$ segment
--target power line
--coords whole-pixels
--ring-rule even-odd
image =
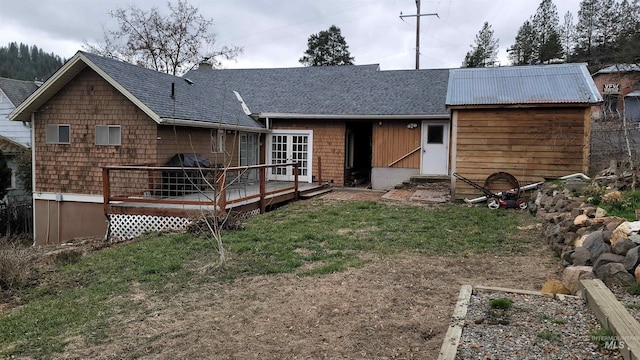
[[[419,69],[420,55],[420,18],[423,16],[434,16],[439,17],[437,13],[421,14],[420,9],[421,0],[415,0],[417,9],[417,13],[414,15],[406,15],[400,14],[400,18],[402,19],[405,17],[416,17],[416,69]]]

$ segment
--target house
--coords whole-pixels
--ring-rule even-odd
[[[452,113],[452,171],[481,184],[493,173],[506,172],[516,177],[522,185],[580,172],[587,172],[589,167],[589,143],[591,106],[603,102],[584,64],[550,65],[465,69],[453,69],[450,73],[446,104]],[[452,191],[457,199],[478,197],[484,195],[467,184],[452,178]]]
[[[107,228],[103,204],[103,184],[101,167],[110,165],[147,164],[163,165],[177,153],[197,153],[206,155],[213,164],[236,165],[244,160],[240,158],[237,138],[246,133],[260,137],[266,132],[265,127],[248,116],[232,92],[216,86],[217,91],[186,79],[146,69],[119,61],[79,51],[38,89],[12,112],[11,120],[30,123],[33,128],[35,244],[62,243],[76,238],[105,235]],[[243,149],[242,153],[256,152],[258,144],[243,143],[255,149]]]
[[[184,76],[197,83],[222,84],[240,93],[253,117],[269,129],[266,145],[266,163],[271,164],[288,159],[301,160],[301,181],[321,180],[335,186],[348,186],[369,181],[373,189],[388,189],[415,175],[448,175],[448,162],[449,114],[444,104],[448,78],[448,69],[381,71],[377,65],[355,66],[290,68],[285,69],[213,70],[207,67],[191,71]],[[290,173],[275,176],[281,180],[292,180]]]
[[[381,71],[377,65],[272,69],[213,69],[205,63],[180,78],[80,51],[10,115],[12,120],[30,122],[34,130],[34,173],[35,243],[40,244],[64,242],[79,237],[104,235],[108,228],[104,218],[108,211],[109,185],[103,181],[103,167],[139,164],[162,166],[176,154],[198,153],[217,166],[264,164],[267,181],[289,181],[347,186],[369,182],[374,189],[388,189],[415,175],[448,180],[456,171],[477,181],[496,171],[508,171],[526,182],[585,170],[588,163],[588,129],[589,107],[600,99],[584,64],[485,69],[442,69]],[[150,205],[134,207],[154,196],[154,190],[132,192],[132,208],[137,215],[144,215]],[[458,198],[473,194],[463,185],[451,182]],[[146,183],[145,175],[117,182]],[[297,162],[299,168],[277,166],[292,161]]]
[[[0,77],[0,150],[2,150],[8,165],[12,172],[11,189],[7,195],[14,197],[22,197],[26,195],[22,188],[16,176],[17,163],[13,160],[22,152],[31,147],[31,130],[27,123],[9,121],[9,114],[38,88],[39,83],[5,78]]]
[[[618,64],[607,67],[595,72],[592,76],[597,88],[604,100],[602,105],[593,108],[592,127],[592,146],[591,165],[593,169],[600,170],[608,168],[612,160],[619,162],[627,161],[628,153],[625,132],[625,123],[633,154],[637,154],[640,150],[640,64]]]

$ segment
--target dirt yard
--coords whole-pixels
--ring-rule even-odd
[[[120,331],[98,346],[89,346],[79,339],[71,339],[63,358],[87,358],[102,359],[125,358],[184,359],[204,358],[231,359],[436,359],[462,284],[487,285],[538,290],[549,277],[556,277],[560,268],[559,263],[541,242],[540,247],[525,256],[496,257],[489,255],[471,255],[464,257],[433,257],[407,253],[386,257],[373,257],[369,254],[363,254],[369,261],[365,267],[323,276],[303,277],[288,274],[246,278],[228,284],[204,283],[197,289],[164,301],[140,291],[124,301],[142,304],[146,310],[133,316],[114,318]],[[364,193],[357,198],[377,199],[382,194]],[[353,198],[355,193],[345,192],[343,198]],[[335,192],[327,196],[336,199],[342,196]]]

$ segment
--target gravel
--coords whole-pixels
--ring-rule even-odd
[[[640,296],[636,295],[631,295],[625,288],[617,287],[611,289],[611,290],[619,301],[624,305],[626,309],[630,314],[633,317],[640,323]]]
[[[494,291],[474,290],[470,300],[456,359],[623,359],[618,351],[602,349],[589,334],[601,330],[599,321],[581,298],[567,297],[562,300],[546,296],[518,294]],[[506,310],[495,309],[490,306],[491,299],[507,298],[512,300],[512,305]]]

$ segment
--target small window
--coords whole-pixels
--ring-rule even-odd
[[[444,125],[428,125],[427,142],[429,144],[444,144]]]
[[[211,132],[211,149],[212,153],[224,153],[225,151],[225,130],[221,129],[212,129]]]
[[[96,145],[102,145],[121,146],[121,126],[117,125],[96,125],[95,129],[96,141]]]
[[[59,125],[46,125],[46,144],[70,144],[70,125]]]

